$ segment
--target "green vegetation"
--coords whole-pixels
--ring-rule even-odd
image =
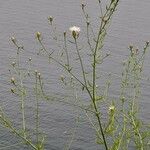
[[[86,23],[86,33],[87,39],[86,44],[88,48],[83,50],[84,52],[90,50],[90,54],[88,56],[90,60],[89,66],[90,68],[88,74],[84,62],[84,58],[81,53],[82,49],[80,47],[80,39],[81,33],[80,28],[76,26],[70,27],[71,37],[69,38],[68,32],[63,32],[63,42],[58,40],[58,34],[53,22],[54,22],[53,17],[48,17],[48,21],[53,33],[53,39],[56,43],[56,47],[62,50],[60,58],[55,56],[55,51],[47,49],[44,43],[41,32],[36,32],[36,39],[38,42],[40,49],[38,54],[45,58],[44,59],[48,60],[48,66],[53,62],[57,65],[58,69],[62,70],[65,76],[61,75],[60,80],[64,88],[66,87],[72,90],[75,96],[75,102],[57,99],[57,102],[68,104],[78,109],[82,110],[85,114],[84,118],[91,124],[91,129],[95,130],[95,135],[92,136],[97,138],[95,144],[99,145],[99,149],[110,150],[127,150],[132,148],[138,150],[149,150],[149,142],[150,134],[148,125],[142,122],[139,116],[139,111],[138,100],[140,100],[141,94],[141,88],[140,90],[143,69],[145,57],[150,43],[147,41],[144,46],[142,53],[135,47],[131,45],[129,47],[130,53],[126,61],[124,61],[121,77],[120,92],[119,99],[116,100],[109,98],[109,89],[111,85],[110,79],[107,80],[104,88],[97,84],[100,79],[98,71],[99,67],[103,64],[105,59],[111,55],[109,54],[103,54],[102,50],[109,25],[119,3],[119,0],[109,0],[109,4],[103,9],[101,0],[97,0],[100,7],[101,14],[99,27],[96,34],[93,31],[93,27],[86,9],[86,5],[82,3],[81,8],[83,12]],[[13,120],[7,116],[3,108],[0,108],[0,123],[3,127],[8,129],[14,136],[17,136],[22,145],[26,145],[30,149],[41,150],[45,149],[46,138],[40,127],[40,115],[41,111],[40,106],[42,100],[46,102],[50,106],[51,96],[44,87],[44,82],[41,74],[38,70],[32,71],[30,67],[26,69],[22,69],[21,56],[25,48],[19,44],[15,37],[12,37],[11,40],[16,48],[16,60],[12,63],[11,74],[12,76],[10,81],[12,85],[11,92],[19,99],[21,119],[20,126],[15,127]],[[30,99],[34,101],[34,110],[32,110],[35,116],[34,133],[28,130],[28,122],[26,116],[26,107],[27,99]],[[28,78],[31,78],[33,82],[33,88],[32,99],[28,94],[30,90],[25,84],[28,80]],[[72,135],[69,142],[62,148],[67,150],[72,149],[71,146],[75,136],[75,130],[73,130]],[[70,56],[70,52],[67,47],[70,47],[75,50],[77,57],[74,63]],[[80,72],[74,69],[73,63],[79,64]],[[82,92],[79,99],[76,95],[76,90]],[[29,66],[32,66],[32,59],[28,58]],[[77,116],[76,123],[81,120]],[[84,102],[84,96],[88,101]],[[103,90],[99,89],[103,88]]]

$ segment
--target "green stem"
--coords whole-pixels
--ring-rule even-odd
[[[67,44],[66,35],[64,35],[64,47],[67,59],[67,66],[69,71],[70,67],[69,69],[70,64],[69,61],[69,56],[67,48]],[[64,34],[65,34],[65,33],[64,32]]]
[[[20,64],[19,66],[20,62],[20,52],[18,47],[17,54],[17,62],[18,68],[17,72],[19,76],[20,83],[20,87],[21,101],[21,105],[22,119],[22,124],[23,134],[26,139],[26,130],[25,115],[25,109],[24,94],[25,94],[24,91],[23,83],[22,76],[20,69]]]
[[[36,83],[35,87],[36,93],[36,136],[37,146],[39,149],[39,145],[38,147],[39,143],[39,106],[38,93],[38,77],[36,72]]]
[[[29,140],[24,136],[21,136],[23,135],[19,133],[9,122],[9,121],[6,120],[4,116],[2,116],[1,119],[4,123],[5,126],[11,130],[9,131],[11,131],[15,134],[22,139],[24,139],[22,140],[26,142],[26,144],[29,144],[34,150],[38,150],[36,146],[33,144],[31,144],[33,143]]]
[[[85,86],[87,87],[86,79],[84,67],[81,56],[79,50],[77,42],[77,40],[78,39],[74,38],[75,39],[75,43],[77,52],[79,59],[81,67],[83,78]]]

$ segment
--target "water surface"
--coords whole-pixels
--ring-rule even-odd
[[[44,39],[47,46],[51,45],[54,48],[59,52],[59,51],[54,42],[49,40],[50,28],[47,22],[47,17],[51,15],[54,19],[60,32],[67,31],[70,26],[77,25],[81,27],[81,34],[83,34],[84,28],[85,25],[80,7],[80,0],[42,0],[1,0],[0,5],[0,95],[1,105],[7,110],[7,114],[10,115],[15,122],[17,127],[19,118],[15,119],[19,116],[17,109],[19,108],[18,99],[10,93],[10,89],[11,85],[9,83],[10,74],[8,70],[11,62],[15,56],[15,49],[9,40],[11,36],[15,36],[24,45],[25,49],[23,57],[24,66],[26,66],[25,62],[31,56],[33,60],[33,69],[39,69],[47,81],[45,84],[47,91],[51,91],[52,97],[56,94],[64,94],[65,92],[58,82],[59,75],[63,74],[61,69],[57,71],[55,63],[49,66],[47,62],[44,58],[36,55],[39,48],[35,39],[35,34],[38,30],[44,34]],[[120,2],[116,13],[113,18],[104,47],[104,52],[110,52],[111,56],[104,64],[101,69],[101,73],[104,75],[111,72],[113,76],[112,84],[119,87],[119,81],[118,74],[120,77],[122,61],[127,57],[129,52],[128,45],[132,44],[138,46],[141,50],[146,40],[150,40],[150,22],[149,18],[150,10],[150,0],[125,0]],[[75,124],[75,119],[78,113],[76,109],[64,104],[50,102],[50,105],[47,105],[47,102],[41,102],[41,128],[47,136],[49,142],[46,145],[46,149],[57,150],[61,149],[69,138],[71,131],[76,128]],[[90,128],[87,120],[84,121],[87,123],[79,123],[77,129],[75,138],[71,148],[73,150],[93,150],[98,148],[95,144],[94,131]],[[145,64],[144,78],[142,81],[142,88],[143,96],[140,102],[140,106],[142,114],[142,118],[146,121],[150,121],[150,113],[149,109],[150,105],[149,99],[150,95],[150,83],[146,80],[149,76],[150,72],[149,67],[150,53],[148,53]],[[87,0],[88,8],[89,13],[93,22],[93,26],[96,28],[98,26],[96,17],[99,11],[95,1]],[[15,138],[14,141],[7,130],[4,134],[4,129],[1,129],[0,139],[7,145],[6,140],[11,143],[18,143]],[[32,111],[28,111],[27,116],[29,123],[29,128],[33,129],[30,125],[33,121],[34,116]],[[28,110],[32,110],[34,104],[30,100],[34,96],[32,96],[27,100]],[[111,96],[115,98],[118,96],[118,88],[111,90]],[[27,86],[34,81],[27,81]],[[15,147],[15,149],[20,149],[20,147]]]

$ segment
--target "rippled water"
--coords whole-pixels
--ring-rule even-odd
[[[35,39],[35,32],[39,31],[43,33],[46,45],[51,45],[55,48],[54,43],[48,40],[49,33],[50,29],[47,23],[47,18],[49,15],[53,16],[58,28],[62,32],[68,30],[69,27],[73,25],[77,25],[81,27],[81,35],[83,30],[84,24],[81,13],[80,6],[80,0],[36,0],[1,0],[0,3],[0,95],[1,105],[7,110],[7,114],[10,115],[17,125],[20,118],[16,119],[19,115],[17,110],[18,108],[18,98],[9,93],[11,85],[9,83],[9,79],[10,75],[8,70],[11,62],[15,56],[15,49],[9,40],[12,35],[16,37],[24,45],[25,49],[23,57],[24,62],[31,56],[33,60],[33,69],[39,69],[47,81],[45,84],[47,91],[53,92],[52,97],[56,94],[64,94],[65,92],[58,83],[59,74],[62,74],[61,70],[56,70],[53,63],[50,67],[46,60],[36,54],[39,48]],[[121,62],[125,59],[128,54],[128,45],[130,44],[137,45],[141,49],[145,41],[150,39],[150,22],[149,18],[150,10],[150,0],[122,0],[113,18],[111,26],[105,43],[104,52],[111,52],[111,56],[104,64],[101,69],[102,74],[111,72],[113,76],[112,85],[118,86],[119,80],[117,76],[121,73]],[[48,106],[44,101],[40,104],[41,110],[41,127],[45,134],[47,135],[48,143],[46,143],[46,149],[55,150],[63,149],[64,145],[69,138],[71,131],[75,128],[78,128],[74,141],[71,148],[73,150],[94,150],[99,148],[95,144],[94,134],[86,120],[85,123],[79,123],[77,127],[75,125],[75,119],[78,113],[76,109],[63,104],[50,102]],[[150,103],[149,99],[150,95],[150,83],[146,80],[142,80],[142,88],[143,96],[140,102],[140,106],[143,118],[146,122],[150,120],[150,110],[149,112]],[[98,10],[95,1],[87,0],[89,12],[94,23],[94,27],[96,27]],[[0,129],[0,141],[4,141],[8,145],[6,142],[11,143],[17,143],[16,139],[12,139],[8,131],[4,132],[4,129]],[[150,61],[150,53],[148,53],[145,64],[145,68],[144,75],[145,79],[149,78],[150,70],[149,59]],[[33,117],[34,118],[33,112],[28,111],[27,118],[29,125],[34,122]],[[32,110],[33,103],[29,100],[33,97],[31,96],[27,101],[28,110]],[[118,95],[117,87],[116,89],[111,90],[111,97],[117,97]],[[27,81],[27,85],[31,85],[32,81],[32,80]],[[25,148],[15,147],[14,149],[27,149]]]

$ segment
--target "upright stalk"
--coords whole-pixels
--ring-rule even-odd
[[[81,67],[83,78],[85,86],[87,87],[86,79],[84,67],[81,56],[79,50],[77,42],[77,40],[78,39],[74,38],[75,39],[75,43],[77,52],[79,59]]]
[[[67,51],[67,45],[66,32],[64,32],[64,49],[66,54],[67,60],[67,66],[69,71],[70,67],[69,69],[70,66],[69,59],[68,49]]]
[[[17,63],[18,67],[17,65],[18,69],[17,72],[19,77],[20,83],[20,87],[17,88],[20,88],[20,92],[21,98],[20,96],[21,101],[21,105],[22,119],[22,123],[23,135],[26,139],[26,130],[25,115],[25,101],[24,103],[25,100],[24,95],[25,93],[23,84],[22,73],[20,70],[20,47],[16,44],[18,49],[17,50]]]
[[[35,89],[36,99],[36,137],[37,147],[39,150],[39,105],[38,92],[38,78],[40,78],[40,76],[38,76],[37,72],[35,73],[36,79]]]

